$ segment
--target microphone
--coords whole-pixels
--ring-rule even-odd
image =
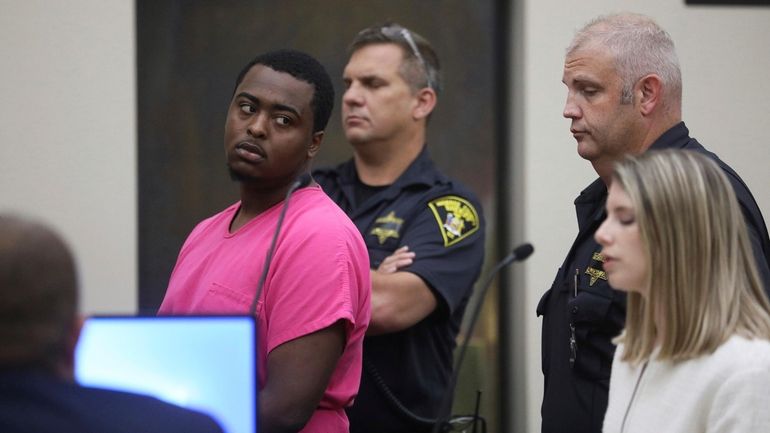
[[[281,212],[278,219],[270,245],[268,249],[260,278],[258,282],[257,290],[249,309],[249,315],[254,316],[256,312],[256,305],[263,289],[266,278],[274,252],[275,246],[289,203],[291,195],[298,189],[303,188],[309,185],[313,179],[309,173],[305,172],[296,178],[287,191],[282,208]]]
[[[312,180],[310,173],[306,172],[297,177],[297,178],[290,188],[289,192],[287,193],[287,197],[296,190],[303,188],[309,185]]]
[[[503,268],[515,261],[524,261],[535,251],[531,243],[525,243],[516,247],[505,257],[495,265],[482,284],[480,293],[474,309],[457,358],[457,363],[454,367],[451,378],[439,409],[439,414],[432,430],[433,433],[438,433],[443,424],[447,422],[451,414],[451,403],[459,373],[470,339],[474,329],[487,292],[494,278],[499,272]],[[474,418],[474,432],[476,421]]]

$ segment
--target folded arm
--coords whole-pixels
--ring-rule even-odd
[[[367,335],[376,335],[401,331],[414,325],[434,311],[437,305],[437,298],[421,277],[408,271],[398,270],[411,264],[415,255],[405,245],[383,260],[377,270],[372,270],[371,276],[372,282],[372,315]]]

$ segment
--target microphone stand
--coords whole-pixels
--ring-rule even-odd
[[[438,433],[451,415],[451,408],[452,398],[463,360],[469,344],[469,341],[478,319],[483,301],[492,282],[501,269],[515,261],[522,261],[529,257],[534,250],[533,245],[526,243],[516,247],[511,253],[498,262],[489,274],[482,285],[482,290],[475,306],[459,352],[456,364],[445,394],[439,409],[439,415],[433,428],[431,433]]]

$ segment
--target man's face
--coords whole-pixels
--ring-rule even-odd
[[[563,116],[572,120],[570,130],[578,143],[578,153],[581,157],[594,163],[602,161],[613,161],[628,152],[640,146],[642,130],[638,122],[640,116],[637,110],[636,98],[629,104],[621,103],[622,93],[622,81],[616,70],[613,59],[606,49],[594,45],[574,51],[566,57],[564,68],[563,81],[569,90]]]
[[[311,84],[297,79],[287,73],[279,72],[260,64],[251,68],[235,91],[227,113],[224,140],[227,164],[234,179],[269,188],[287,184],[305,169],[308,161],[317,153],[323,133],[313,133],[313,112],[311,106],[314,89]]]
[[[398,72],[404,57],[401,48],[393,44],[384,43],[364,46],[353,53],[343,72],[343,79],[346,88],[342,100],[342,122],[346,137],[350,143],[354,145],[377,141],[385,141],[394,137],[405,128],[411,127],[415,122],[412,113],[417,101],[408,84]]]

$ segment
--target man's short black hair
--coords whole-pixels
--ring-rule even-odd
[[[313,132],[324,131],[332,111],[335,97],[332,82],[327,72],[318,60],[303,52],[289,49],[281,49],[259,55],[246,65],[237,77],[235,85],[236,89],[250,69],[256,65],[264,65],[278,72],[283,72],[310,84],[315,88],[311,104],[313,111]]]

